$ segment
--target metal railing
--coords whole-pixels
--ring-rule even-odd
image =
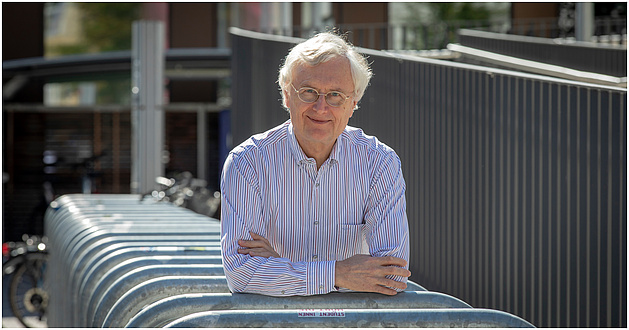
[[[49,294],[48,327],[239,327],[246,326],[298,327],[308,326],[345,327],[349,325],[365,327],[396,326],[412,327],[435,326],[473,326],[532,327],[529,323],[508,313],[492,310],[472,308],[464,302],[446,294],[428,291],[410,280],[407,290],[395,296],[365,293],[341,293],[304,297],[273,297],[251,294],[233,294],[229,292],[221,264],[220,251],[217,246],[219,221],[167,203],[139,202],[139,195],[65,195],[53,202],[46,215],[46,231],[49,237],[51,258],[45,273],[45,287]],[[213,315],[221,315],[218,322],[210,321]]]
[[[452,21],[435,24],[413,23],[401,23],[397,24],[387,23],[343,24],[334,25],[340,33],[347,33],[347,39],[357,46],[373,49],[410,50],[444,49],[448,43],[456,42],[458,39],[456,31],[463,28],[486,28],[492,30],[504,30],[510,23],[502,20],[485,20],[481,21]],[[329,30],[325,27],[295,27],[291,29],[263,28],[258,31],[267,34],[307,38],[318,32]]]
[[[595,44],[590,42],[560,41],[553,39],[521,36],[463,29],[459,31],[459,43],[463,46],[519,58],[573,69],[589,73],[596,73],[618,77],[627,77],[627,51],[626,46],[616,46]]]
[[[429,24],[418,22],[394,23],[337,24],[334,28],[343,33],[347,33],[348,40],[358,47],[380,50],[418,50],[445,49],[449,43],[459,43],[458,29],[469,29],[504,34],[537,37],[573,39],[575,37],[574,26],[567,27],[563,19],[555,17],[548,18],[495,19],[479,20],[461,20],[445,21],[434,24]],[[626,18],[598,17],[594,21],[594,28],[592,41],[611,44],[626,44],[627,24]],[[289,29],[269,28],[261,28],[258,32],[275,35],[303,38],[307,38],[320,31],[325,31],[330,27],[306,27],[296,26]]]

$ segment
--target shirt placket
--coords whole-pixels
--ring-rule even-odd
[[[306,228],[308,240],[303,254],[305,258],[311,262],[323,262],[327,261],[326,255],[328,247],[324,243],[325,239],[324,235],[330,234],[322,231],[324,229],[322,219],[324,212],[326,193],[325,179],[330,166],[326,161],[317,171],[315,160],[309,159],[303,163],[303,168],[309,177],[310,187],[310,199],[308,205],[308,216]],[[315,277],[315,282],[311,282],[312,290],[311,294],[318,294],[325,293],[329,284],[327,281],[332,279],[327,277],[321,272],[322,268],[316,267],[319,271]]]
[[[323,232],[323,220],[325,203],[325,199],[328,198],[327,193],[327,181],[326,179],[329,167],[328,161],[320,167],[318,171],[315,170],[312,194],[313,197],[311,205],[312,215],[312,242],[313,250],[311,254],[311,260],[314,262],[323,261],[327,261],[327,250],[329,247],[325,245],[324,235],[329,235],[330,233]],[[318,283],[319,293],[324,293],[327,285],[323,282],[324,278],[321,277],[322,282]]]
[[[320,225],[320,218],[321,214],[319,207],[323,195],[322,193],[321,178],[324,167],[323,165],[317,172],[315,162],[309,166],[312,182],[311,191],[310,216],[309,218],[311,231],[311,243],[310,241],[311,250],[309,251],[310,259],[312,262],[320,261],[320,250],[321,248],[318,243],[321,234],[319,229]]]

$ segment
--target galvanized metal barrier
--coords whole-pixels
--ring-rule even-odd
[[[103,319],[101,314],[97,314],[93,322],[94,326],[111,327],[121,327],[125,325],[128,320],[140,311],[144,307],[161,299],[172,296],[185,293],[228,293],[229,290],[224,276],[187,276],[177,277],[170,276],[166,277],[162,277],[147,281],[131,289],[116,302]]]
[[[223,275],[223,268],[221,263],[211,264],[216,260],[214,256],[208,257],[176,256],[158,256],[154,257],[141,257],[128,260],[113,268],[101,277],[99,281],[94,280],[89,283],[90,299],[87,305],[87,313],[85,316],[88,322],[94,323],[96,309],[105,304],[105,299],[110,299],[109,294],[110,288],[119,285],[123,283],[127,284],[124,278],[131,274],[155,267],[167,267],[182,268],[173,271],[179,271],[183,276],[187,267],[202,268],[206,269],[205,275]],[[184,275],[199,275],[192,270],[188,273]],[[156,268],[155,271],[160,271]]]
[[[65,195],[56,200],[46,214],[45,230],[51,242],[49,266],[46,271],[46,288],[50,294],[48,324],[52,327],[87,326],[88,310],[97,310],[88,304],[92,301],[99,302],[106,296],[111,296],[110,291],[115,282],[110,273],[114,268],[118,269],[116,276],[120,277],[135,269],[129,267],[121,272],[119,266],[133,259],[152,257],[156,263],[159,257],[176,258],[193,257],[188,261],[194,264],[207,266],[220,264],[220,250],[218,246],[219,225],[218,221],[166,203],[156,203],[149,200],[139,203],[139,195]],[[175,267],[166,268],[150,275],[146,278],[181,274],[182,270]],[[101,279],[106,279],[111,286],[105,288],[98,288]]]
[[[320,328],[357,327],[361,328],[374,327],[437,327],[441,328],[462,327],[496,328],[515,327],[532,327],[531,324],[507,313],[493,310],[475,309],[381,309],[367,309],[351,310],[336,309],[313,310],[306,309],[304,310],[250,310],[228,311],[213,311],[197,313],[183,317],[165,326],[167,328],[236,327],[241,328],[278,327],[315,327]]]
[[[138,289],[138,286],[145,285],[156,278],[175,277],[177,280],[175,285],[169,284],[169,291],[158,287],[158,291],[162,293],[169,292],[173,290],[181,291],[178,285],[186,285],[188,292],[196,292],[193,285],[182,280],[191,276],[205,276],[212,275],[212,281],[216,282],[219,287],[218,292],[229,292],[223,276],[223,271],[220,261],[214,265],[207,264],[191,265],[148,266],[127,273],[109,286],[105,287],[106,291],[98,295],[91,296],[90,300],[84,312],[78,313],[87,317],[82,322],[96,327],[100,326],[108,313],[113,306],[122,304],[119,299],[128,293]],[[206,287],[200,286],[201,292],[208,292]],[[152,299],[153,295],[149,291],[149,296],[144,299]],[[215,280],[216,276],[221,276]]]
[[[409,327],[439,326],[530,327],[529,323],[510,314],[489,310],[475,309],[459,299],[442,293],[430,292],[416,283],[409,281],[407,290],[395,296],[365,293],[336,293],[306,297],[272,297],[250,294],[230,294],[224,275],[219,245],[220,221],[169,204],[147,201],[140,203],[138,195],[65,195],[56,200],[46,214],[45,229],[49,239],[50,257],[45,286],[49,293],[48,327],[239,327],[262,326],[285,327],[375,327],[386,326]]]
[[[169,323],[177,320],[183,315],[189,315],[201,312],[221,310],[258,310],[283,309],[289,306],[299,306],[303,309],[367,309],[394,308],[399,309],[422,308],[472,308],[468,304],[458,299],[445,294],[425,291],[420,292],[414,291],[407,291],[394,296],[376,295],[364,293],[331,293],[327,295],[323,295],[308,297],[274,297],[235,293],[219,294],[189,294],[174,296],[157,301],[135,315],[126,325],[123,320],[113,326],[140,327],[162,327]]]

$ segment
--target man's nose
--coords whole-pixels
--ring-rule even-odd
[[[325,99],[325,97],[324,95],[320,95],[313,105],[313,109],[317,110],[318,111],[322,111],[327,110],[328,105]]]

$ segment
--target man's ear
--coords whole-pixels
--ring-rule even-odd
[[[289,109],[290,107],[289,98],[289,94],[287,90],[288,89],[283,88],[282,91],[284,97],[283,98],[283,104],[286,109]]]
[[[357,107],[357,103],[358,103],[357,101],[353,101],[353,105],[352,110],[351,108],[352,113],[350,117],[350,118],[353,117],[354,111],[355,111]]]

